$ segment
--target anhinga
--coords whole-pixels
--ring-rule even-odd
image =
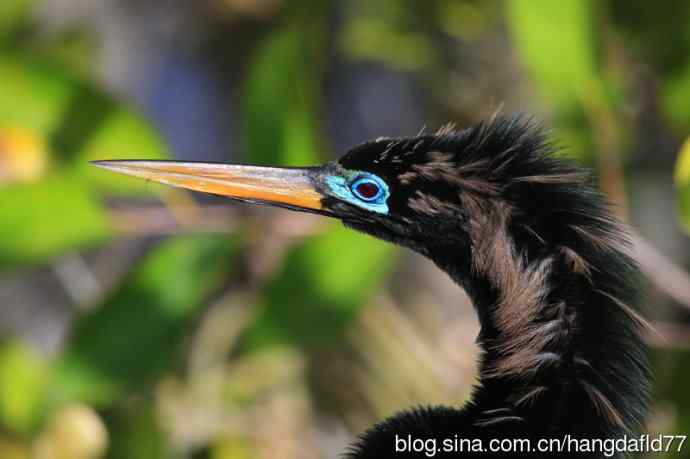
[[[442,451],[443,442],[464,439],[562,439],[618,438],[640,428],[649,402],[651,374],[640,334],[642,319],[628,306],[635,298],[637,269],[631,257],[625,232],[584,170],[557,156],[539,128],[519,118],[497,118],[461,131],[443,129],[436,134],[405,138],[381,138],[356,147],[336,161],[318,167],[282,168],[165,161],[99,161],[96,165],[122,173],[193,190],[227,196],[240,201],[277,206],[339,218],[346,226],[409,248],[431,259],[471,296],[482,328],[477,340],[481,350],[479,379],[471,399],[463,408],[421,407],[402,412],[370,428],[348,452],[349,458],[432,457],[428,452],[401,452],[400,440],[433,440],[438,447],[433,457],[464,457],[472,454]],[[538,457],[553,454],[535,451],[495,453],[502,457]],[[575,456],[602,457],[602,452]]]

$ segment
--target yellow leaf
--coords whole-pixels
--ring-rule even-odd
[[[47,429],[37,438],[34,450],[34,458],[39,459],[96,459],[102,457],[107,449],[108,441],[108,434],[103,422],[97,413],[87,405],[76,404],[67,406],[56,413],[50,421]]]
[[[38,181],[46,173],[48,162],[48,155],[46,143],[42,136],[33,130],[12,126],[0,126],[0,184],[7,183],[25,183]]]
[[[674,174],[675,182],[678,187],[684,186],[690,184],[690,137],[684,143],[680,151]]]

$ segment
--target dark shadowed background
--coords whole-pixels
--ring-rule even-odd
[[[462,127],[500,111],[530,113],[547,126],[563,153],[594,169],[620,215],[636,227],[636,251],[647,278],[641,309],[660,333],[649,337],[657,381],[649,432],[690,434],[690,244],[686,231],[690,228],[690,146],[682,147],[690,132],[690,1],[519,0],[515,1],[416,0],[0,0],[0,459],[336,458],[359,431],[399,409],[422,403],[462,404],[475,379],[477,321],[466,297],[428,261],[315,217],[244,206],[111,174],[88,165],[91,159],[156,158],[306,165],[334,158],[355,144],[379,136],[409,136],[453,122]]]

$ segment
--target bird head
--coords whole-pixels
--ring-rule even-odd
[[[427,254],[430,247],[438,247],[467,242],[469,228],[474,217],[488,212],[496,203],[526,201],[520,205],[529,206],[528,192],[529,178],[543,177],[561,172],[542,156],[535,160],[544,144],[540,133],[518,118],[499,119],[461,131],[445,129],[434,134],[405,138],[380,138],[355,147],[338,159],[320,166],[301,168],[272,167],[167,161],[96,161],[95,165],[118,172],[188,189],[225,196],[246,202],[276,206],[338,218],[347,226]]]

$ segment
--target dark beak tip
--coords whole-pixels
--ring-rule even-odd
[[[95,167],[104,168],[108,168],[112,167],[115,162],[116,161],[106,160],[92,160],[88,162]]]

